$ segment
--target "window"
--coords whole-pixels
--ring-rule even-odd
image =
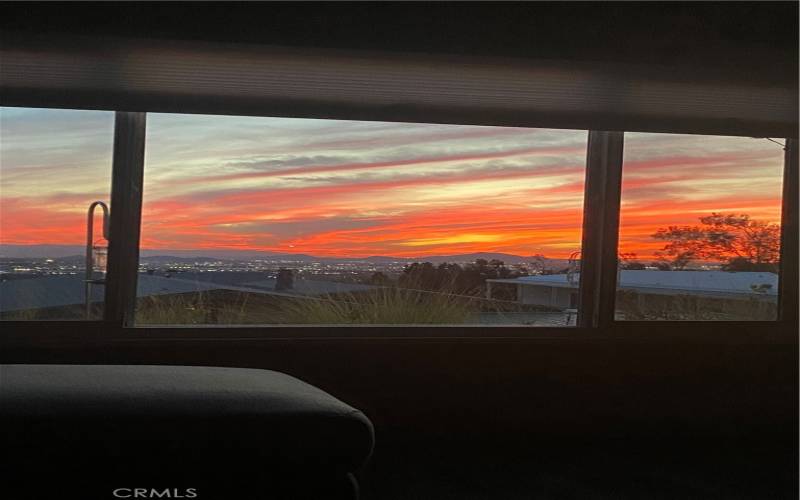
[[[780,250],[781,197],[784,151],[780,144],[768,139],[640,133],[626,133],[625,138],[616,310],[617,320],[777,320],[778,279]]]
[[[254,117],[150,114],[147,120],[139,267],[131,265],[136,235],[119,239],[108,283],[115,286],[138,279],[134,322],[139,325],[514,325],[555,327],[575,325],[580,304],[581,242],[588,137],[585,131],[409,123]],[[641,133],[625,133],[615,320],[777,321],[784,150],[781,139]],[[102,319],[104,313],[114,115],[110,112],[0,107],[0,320]],[[116,132],[133,126],[140,137],[116,151],[127,160],[117,182],[126,183],[142,146],[144,115],[122,114]],[[131,324],[133,288],[122,292],[105,314]],[[139,217],[138,202],[132,202],[126,221]],[[615,154],[595,152],[613,168]]]
[[[0,317],[7,320],[69,319],[97,319],[102,316],[106,247],[102,205],[95,205],[94,231],[87,244],[87,212],[95,201],[108,203],[110,186],[114,112],[16,108],[3,107],[0,111]],[[87,246],[90,252],[91,269],[87,272]]]
[[[587,132],[582,131],[304,119],[148,114],[137,317],[137,324],[462,324],[558,326],[574,325],[578,282],[577,258],[580,248]]]

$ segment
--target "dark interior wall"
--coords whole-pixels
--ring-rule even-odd
[[[408,434],[438,436],[444,439],[498,441],[535,441],[553,438],[608,438],[657,440],[719,438],[747,441],[782,440],[797,433],[798,371],[797,345],[705,342],[561,341],[482,341],[458,339],[425,342],[394,340],[281,341],[253,340],[118,341],[103,344],[4,349],[3,362],[185,364],[266,368],[287,372],[320,387],[364,411],[375,422],[379,438]]]

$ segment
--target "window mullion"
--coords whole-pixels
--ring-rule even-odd
[[[105,314],[105,320],[123,326],[133,326],[137,288],[141,212],[146,120],[146,112],[116,112],[115,123],[111,197],[111,219],[108,257]]]
[[[609,131],[590,131],[587,150],[587,162],[584,201],[580,283],[580,299],[577,324],[581,327],[598,327],[610,325],[614,317],[614,301],[617,277],[617,247],[618,241],[623,147],[623,132]]]
[[[781,247],[779,289],[779,316],[782,321],[795,328],[795,334],[798,322],[798,195],[798,142],[796,138],[786,139],[784,166],[781,231]]]

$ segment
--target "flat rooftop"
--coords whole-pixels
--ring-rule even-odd
[[[677,294],[686,293],[716,296],[759,296],[778,297],[778,274],[765,272],[688,271],[625,270],[619,272],[619,288],[659,294]],[[525,286],[543,286],[561,288],[578,288],[579,273],[575,273],[571,282],[566,274],[528,276],[512,279],[491,279],[486,281],[496,283],[507,283]]]

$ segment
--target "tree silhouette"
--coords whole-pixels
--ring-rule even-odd
[[[503,261],[494,259],[490,261],[483,259],[478,259],[473,263],[463,265],[452,263],[443,263],[436,266],[429,262],[420,263],[416,262],[405,266],[398,282],[401,287],[479,296],[484,292],[486,279],[509,278],[516,278],[524,274],[507,268]]]
[[[294,280],[294,272],[290,269],[286,269],[282,268],[278,272],[274,290],[277,291],[290,290],[293,288]]]
[[[645,265],[637,260],[637,254],[632,252],[621,252],[618,254],[619,268],[626,270],[642,270],[646,269]]]
[[[368,284],[379,286],[387,286],[391,285],[391,279],[387,275],[379,271],[375,271],[368,280]]]
[[[651,237],[668,242],[657,255],[668,260],[673,269],[683,269],[693,260],[711,260],[721,262],[724,269],[732,271],[769,271],[776,272],[780,256],[780,225],[754,220],[747,214],[713,214],[700,218],[701,226],[672,226],[660,229]]]
[[[534,274],[545,274],[547,270],[547,258],[542,254],[535,254],[531,259],[529,263],[529,267]]]

